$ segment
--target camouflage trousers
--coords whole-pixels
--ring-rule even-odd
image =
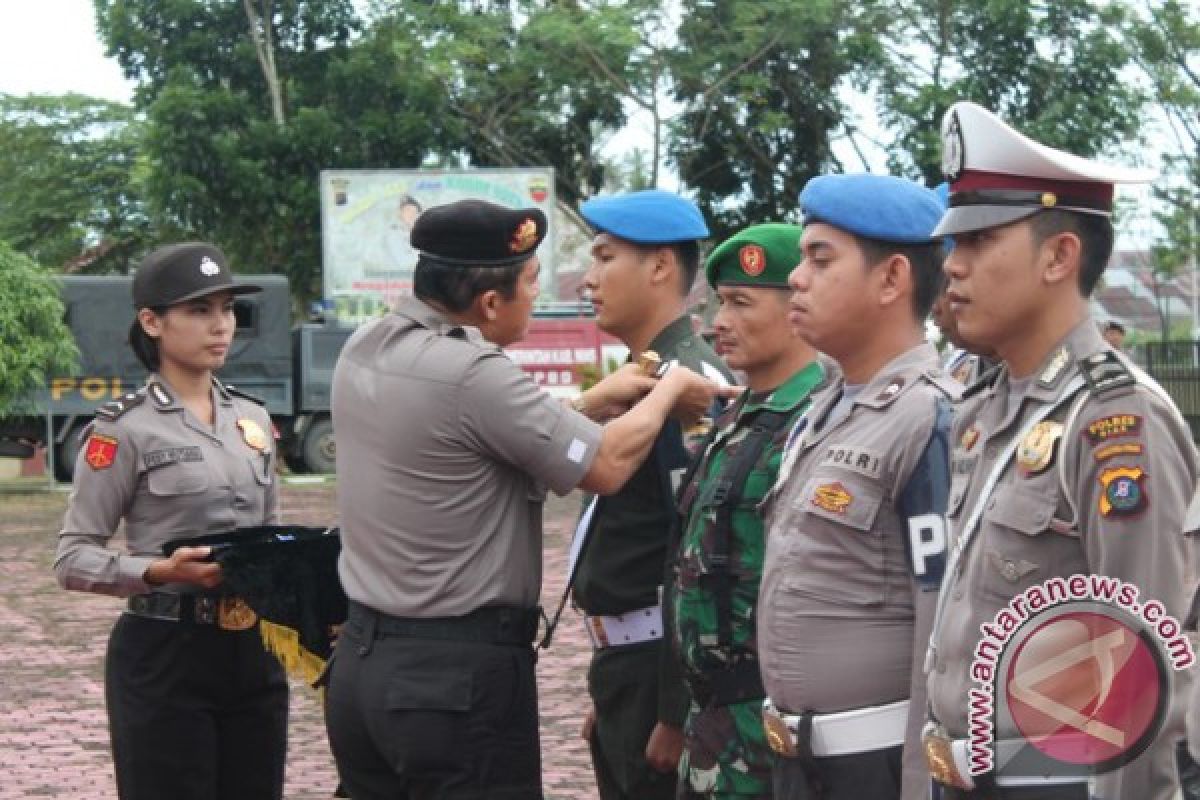
[[[721,800],[728,798],[769,800],[772,796],[771,766],[774,756],[766,743],[762,722],[762,700],[752,700],[746,702],[704,709],[693,704],[686,719],[684,750],[680,763],[680,779],[676,800]]]

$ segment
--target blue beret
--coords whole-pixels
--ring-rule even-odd
[[[920,244],[934,241],[932,234],[943,213],[944,206],[935,192],[911,181],[891,176],[868,174],[819,176],[809,181],[799,197],[804,223],[822,222],[856,235],[871,239],[902,244]]]
[[[580,213],[597,232],[604,232],[637,244],[663,244],[704,239],[709,236],[709,231],[699,210],[692,202],[676,194],[660,190],[644,190],[625,194],[595,198],[581,204]]]

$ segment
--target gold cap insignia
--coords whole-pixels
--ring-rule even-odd
[[[532,217],[527,217],[517,226],[510,241],[510,250],[514,253],[524,253],[533,247],[537,240],[538,234],[538,229],[536,221]]]

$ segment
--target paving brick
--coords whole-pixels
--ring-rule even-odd
[[[37,492],[22,494],[0,493],[0,630],[5,631],[0,658],[0,799],[15,800],[55,797],[76,800],[115,800],[102,681],[104,655],[109,631],[122,605],[117,599],[59,590],[51,572],[54,541],[66,502],[65,492]],[[576,800],[595,797],[587,748],[577,734],[586,708],[585,674],[590,650],[578,618],[568,608],[550,651],[542,654],[538,665],[545,792],[548,800]],[[285,797],[289,800],[316,800],[330,797],[337,780],[315,694],[304,685],[293,685]],[[580,503],[577,495],[551,499],[547,506],[543,605],[553,609],[561,594],[568,542]],[[280,499],[287,522],[330,525],[334,518],[333,485],[284,487]]]

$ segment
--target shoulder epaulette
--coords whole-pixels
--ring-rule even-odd
[[[1105,350],[1080,359],[1079,366],[1081,374],[1093,395],[1103,395],[1119,389],[1134,385],[1137,381],[1136,377],[1114,352]]]
[[[940,372],[939,370],[932,369],[926,371],[923,375],[927,381],[936,388],[950,400],[958,400],[962,393],[962,387],[958,382]]]
[[[978,379],[965,389],[964,389],[959,400],[964,400],[976,394],[985,389],[993,386],[999,375],[1003,363],[999,361],[978,377]]]
[[[258,405],[262,406],[266,405],[263,399],[239,389],[232,385],[228,384],[223,384],[224,388],[229,394],[251,401]]]
[[[111,421],[116,420],[131,409],[143,403],[146,397],[146,390],[142,388],[134,392],[128,393],[117,399],[104,404],[95,410],[95,416]]]

